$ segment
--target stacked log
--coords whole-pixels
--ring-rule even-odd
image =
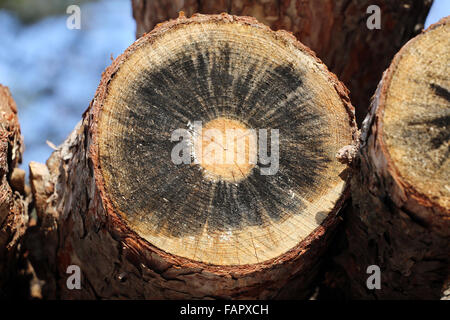
[[[16,287],[22,247],[22,242],[28,221],[28,201],[25,200],[25,172],[17,167],[21,160],[23,149],[23,141],[20,131],[16,105],[8,88],[0,85],[0,298],[4,298],[11,295],[19,294],[20,289]]]
[[[347,250],[336,259],[344,276],[336,286],[350,298],[381,299],[436,299],[449,294],[450,280],[450,190],[449,130],[450,100],[449,54],[450,42],[450,18],[447,17],[407,43],[395,57],[391,65],[386,71],[374,97],[371,109],[363,125],[358,158],[360,163],[351,181],[353,208],[348,214],[345,228],[348,246]],[[371,274],[367,269],[371,264],[380,268],[381,287],[377,289],[368,288],[366,281]]]
[[[349,170],[334,157],[340,148],[356,141],[356,127],[353,110],[345,88],[311,51],[286,32],[275,32],[252,18],[223,15],[197,15],[189,19],[183,16],[159,26],[138,40],[105,71],[93,101],[80,123],[64,144],[55,151],[44,167],[34,164],[30,167],[35,193],[37,211],[43,225],[54,227],[53,233],[47,227],[42,241],[49,268],[47,274],[55,274],[54,280],[47,281],[46,295],[55,298],[144,298],[156,299],[215,298],[231,299],[304,298],[310,295],[320,267],[320,261],[333,236],[339,212],[348,196]],[[193,140],[198,133],[190,125],[203,120],[203,127],[223,131],[234,128],[279,130],[279,168],[271,174],[263,174],[267,162],[219,164],[204,161],[176,164],[170,158],[177,141],[171,141],[171,133],[180,128],[192,133]],[[67,287],[68,268],[73,265],[81,269],[81,291]],[[199,143],[208,144],[204,133]],[[194,158],[200,155],[195,148]]]

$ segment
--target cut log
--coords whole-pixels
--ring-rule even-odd
[[[339,257],[339,264],[346,275],[351,298],[402,299],[438,299],[449,285],[450,260],[450,161],[449,157],[450,139],[449,131],[450,125],[450,67],[450,18],[445,18],[406,44],[395,57],[389,69],[385,72],[374,98],[371,110],[362,128],[360,155],[361,169],[352,179],[352,191],[353,211],[349,213],[346,231],[349,246],[346,253]],[[368,290],[366,280],[370,275],[365,272],[370,264],[381,267],[381,290]]]
[[[18,262],[20,258],[19,253],[23,235],[26,229],[28,219],[27,208],[27,204],[25,200],[25,176],[24,171],[16,167],[21,162],[21,157],[23,150],[23,142],[18,121],[16,106],[8,88],[0,85],[0,298],[10,297],[17,293],[19,289],[16,282],[18,273]]]
[[[48,273],[57,275],[45,290],[47,297],[76,298],[306,298],[311,292],[311,285],[319,269],[321,256],[328,245],[338,222],[338,213],[348,195],[348,168],[336,160],[335,155],[341,147],[354,143],[356,134],[354,113],[345,88],[311,51],[285,31],[274,32],[252,18],[225,15],[197,15],[189,19],[182,16],[159,26],[138,40],[105,71],[94,99],[77,128],[47,162],[48,174],[44,168],[31,168],[32,182],[35,171],[41,182],[54,188],[33,188],[37,204],[42,224],[54,226],[56,237],[46,228],[43,236],[44,252],[55,256]],[[252,130],[267,129],[271,163],[264,161],[258,151],[258,161],[241,163],[234,158],[240,153],[249,161],[257,136],[259,147],[264,146],[261,130],[255,137]],[[170,138],[178,128],[191,135],[181,140],[194,147],[175,154],[182,155],[190,149],[189,163],[173,163],[173,149],[181,142]],[[242,149],[234,148],[209,133],[223,133],[230,129],[241,129],[246,134],[235,137],[236,146],[242,141]],[[80,290],[69,290],[66,285],[69,265],[78,265],[82,273]],[[207,150],[214,143],[219,146],[214,152],[227,149],[233,157],[231,162],[211,162]],[[276,129],[279,133],[278,160],[276,154]],[[279,164],[275,171],[267,171],[275,162]],[[201,121],[203,128],[194,126]]]
[[[274,0],[225,0],[215,1],[193,0],[132,0],[133,14],[137,24],[136,32],[138,37],[151,30],[157,23],[177,17],[179,11],[183,11],[189,16],[195,13],[212,14],[225,12],[235,15],[252,16],[275,30],[283,29],[292,32],[303,43],[316,52],[318,56],[338,77],[350,90],[352,103],[356,106],[356,116],[359,125],[366,115],[370,99],[384,71],[388,66],[396,52],[410,39],[421,31],[433,0],[409,0],[403,1],[381,0]],[[380,9],[380,29],[369,30],[367,26],[369,15],[366,9],[376,4]]]

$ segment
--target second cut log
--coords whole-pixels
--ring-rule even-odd
[[[352,298],[379,299],[437,299],[450,293],[450,177],[450,117],[450,19],[447,17],[407,43],[397,55],[384,75],[375,95],[371,110],[364,123],[361,135],[360,168],[352,180],[352,192],[353,210],[347,215],[346,230],[348,249],[336,260],[346,276],[345,284],[337,285]],[[373,271],[367,272],[367,268],[374,265],[380,268],[380,289],[369,288],[366,281]]]

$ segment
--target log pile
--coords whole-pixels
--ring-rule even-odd
[[[17,168],[23,148],[15,105],[8,90],[0,86],[0,175],[1,179],[0,234],[0,286],[8,288],[18,280],[17,266],[26,258],[40,286],[38,296],[56,299],[309,299],[326,270],[319,297],[327,297],[324,292],[355,299],[439,299],[450,295],[450,233],[449,140],[450,80],[448,74],[450,21],[447,17],[407,43],[395,56],[377,88],[368,114],[358,132],[348,90],[314,53],[294,36],[314,46],[317,36],[291,7],[270,7],[271,1],[252,2],[218,1],[210,8],[201,1],[137,1],[132,1],[139,34],[147,31],[106,69],[92,101],[78,125],[63,144],[57,147],[45,164],[30,163],[30,190],[24,184],[24,172]],[[252,14],[270,26],[284,28],[294,32],[274,31],[254,18],[225,14],[183,16],[152,27],[181,7],[190,13],[220,10],[227,3],[228,11]],[[387,60],[413,32],[410,24],[421,19],[415,9],[429,7],[428,1],[420,1],[409,7],[415,18],[400,21],[408,31],[397,37],[390,49],[376,51]],[[327,17],[356,8],[352,0],[343,9],[339,0],[333,6],[325,0],[315,7],[307,0],[302,11],[314,16],[320,6],[328,3]],[[320,37],[330,40],[317,50],[332,60],[343,52],[331,44],[333,31],[325,32]],[[380,269],[381,289],[367,287],[370,266]],[[73,265],[81,270],[81,290],[67,286]],[[344,76],[353,64],[336,59]],[[364,100],[371,85],[361,82],[362,92],[356,100]],[[360,58],[371,66],[360,73],[372,72],[374,56]],[[245,133],[229,139],[219,140],[231,130]],[[231,162],[213,162],[222,158],[222,152],[233,157]],[[354,48],[346,59],[362,52]],[[363,44],[357,34],[350,42]],[[332,253],[330,248],[339,251],[330,264]],[[28,218],[31,211],[36,213],[36,218]],[[268,145],[265,155],[260,148]],[[236,161],[241,156],[248,162]]]

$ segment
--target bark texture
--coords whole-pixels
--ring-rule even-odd
[[[17,167],[21,160],[21,156],[23,151],[23,142],[18,121],[16,106],[8,88],[0,85],[0,298],[10,297],[17,292],[17,280],[22,239],[25,232],[28,220],[27,201],[25,201],[25,172]]]
[[[355,104],[357,121],[359,125],[366,115],[370,99],[374,92],[383,72],[387,68],[395,53],[411,38],[421,31],[433,0],[408,0],[404,1],[388,0],[233,0],[208,1],[204,0],[132,0],[133,15],[137,23],[137,37],[153,29],[156,24],[178,16],[178,11],[184,11],[187,16],[197,12],[206,14],[226,12],[230,14],[252,16],[275,30],[283,29],[291,32],[303,43],[312,49],[349,89],[351,101]],[[366,11],[370,5],[378,5],[381,10],[381,30],[368,30],[366,23],[369,16]]]
[[[166,30],[194,22],[240,23],[265,28],[252,19],[222,15],[218,16],[197,16],[191,20],[183,17],[165,24],[135,43],[106,70],[93,101],[80,122],[66,141],[54,152],[45,165],[34,163],[30,164],[31,183],[39,221],[39,231],[33,238],[36,248],[30,252],[38,276],[46,281],[42,294],[47,298],[92,299],[185,299],[190,298],[199,299],[220,298],[225,299],[306,298],[311,292],[311,285],[319,270],[320,258],[327,248],[333,235],[338,219],[337,213],[348,196],[348,188],[344,188],[342,195],[331,212],[318,228],[297,246],[279,257],[259,263],[246,265],[211,265],[170,254],[159,249],[143,239],[127,226],[122,217],[116,212],[106,194],[98,156],[98,136],[99,116],[112,79],[125,59],[141,46]],[[353,118],[353,111],[344,87],[333,75],[329,74],[329,79],[345,107],[347,120],[354,140],[356,128]],[[82,272],[82,290],[69,290],[66,284],[68,277],[66,270],[69,265],[78,265]],[[285,33],[278,33],[279,37],[290,43],[295,40]]]
[[[402,119],[398,118],[394,126],[408,130],[404,136],[397,136],[394,142],[397,146],[404,139],[419,142],[419,146],[407,153],[403,159],[407,159],[419,148],[425,155],[413,158],[409,172],[416,170],[414,166],[431,168],[432,164],[422,165],[428,161],[438,162],[440,172],[434,179],[441,180],[448,172],[448,148],[448,123],[449,97],[447,89],[434,89],[448,87],[448,61],[445,56],[449,44],[438,37],[430,48],[431,39],[420,48],[421,37],[448,24],[450,20],[446,18],[409,42],[396,56],[390,67],[385,73],[374,97],[370,112],[363,124],[358,157],[358,167],[351,181],[352,207],[347,210],[345,228],[347,249],[336,258],[336,263],[326,278],[327,286],[336,289],[338,294],[348,298],[373,299],[448,299],[450,267],[450,209],[448,205],[448,191],[441,189],[436,192],[430,191],[431,187],[419,192],[418,185],[411,185],[399,169],[399,163],[394,161],[387,145],[386,102],[389,97],[396,97],[403,92],[393,92],[392,85],[394,73],[406,72],[405,77],[413,80],[409,85],[423,86],[416,91],[418,95],[403,97],[409,125],[402,128]],[[381,289],[369,290],[365,282],[373,272],[367,273],[367,266],[375,265],[381,267]],[[417,57],[411,60],[414,68],[400,69],[399,62],[411,53]],[[424,131],[413,125],[417,117],[426,119]],[[400,113],[398,104],[394,106],[396,114]],[[440,159],[438,150],[442,150],[443,158]],[[419,108],[424,108],[425,112],[415,112]],[[432,184],[433,188],[439,185],[437,181]],[[442,50],[436,50],[437,46],[443,46]],[[422,175],[420,179],[424,182],[426,177]],[[425,132],[431,132],[430,139]],[[433,71],[432,64],[437,64]],[[430,51],[435,52],[427,56]]]

